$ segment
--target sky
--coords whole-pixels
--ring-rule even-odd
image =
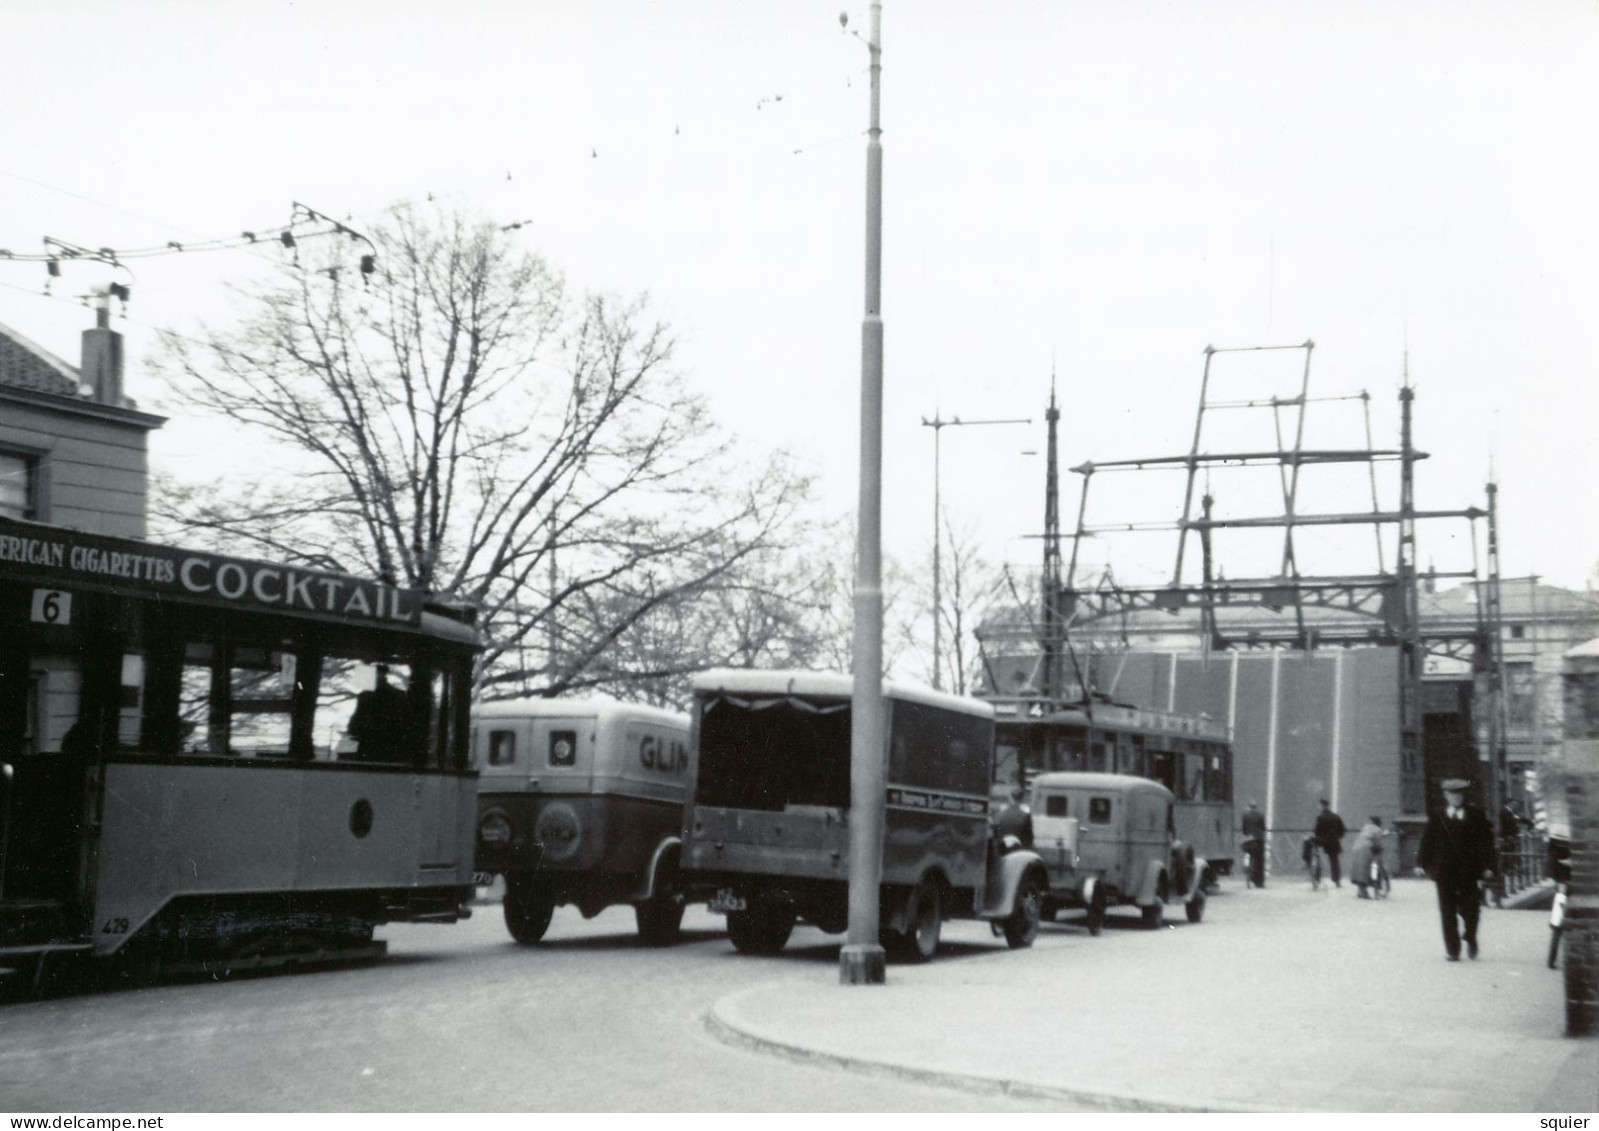
[[[940,490],[949,518],[994,561],[1036,565],[1044,519],[1044,412],[1053,382],[1060,401],[1062,466],[1187,453],[1210,361],[1203,445],[1208,452],[1275,449],[1271,411],[1215,405],[1311,393],[1304,429],[1305,447],[1366,447],[1397,448],[1405,372],[1415,390],[1416,504],[1425,511],[1484,507],[1490,475],[1498,484],[1500,571],[1582,589],[1599,563],[1599,268],[1599,6],[1592,0],[1073,2],[885,0],[883,18],[884,548],[907,563],[929,556],[933,521],[934,417],[1032,423],[940,429]],[[46,235],[86,247],[152,247],[286,225],[295,201],[358,227],[398,201],[433,198],[481,210],[588,289],[648,295],[680,335],[679,363],[722,421],[754,446],[785,449],[818,477],[823,505],[848,514],[857,502],[870,7],[856,0],[344,2],[3,0],[0,136],[0,249],[37,254]],[[132,263],[127,389],[143,407],[175,418],[151,439],[153,464],[191,476],[227,475],[237,449],[185,414],[144,365],[155,329],[227,318],[227,294],[272,251],[173,254]],[[45,295],[41,264],[0,261],[0,321],[71,362],[90,316],[76,297],[129,274],[73,262]],[[1181,513],[1183,473],[1096,474],[1086,515],[1095,524],[1158,522]],[[1396,533],[1306,528],[1296,543],[1303,573],[1371,572],[1379,550],[1392,569]],[[1140,585],[1170,578],[1175,536],[1144,531],[1086,541],[1082,560]],[[1217,471],[1205,482],[1222,517],[1281,513],[1276,471]],[[1363,467],[1304,471],[1299,512],[1370,510],[1371,477]],[[1483,554],[1481,526],[1435,519],[1418,528],[1419,564],[1468,571]],[[1218,557],[1230,578],[1275,572],[1277,540],[1218,534]],[[1398,506],[1397,465],[1378,465],[1378,505]],[[1075,523],[1081,477],[1062,471],[1062,516]]]

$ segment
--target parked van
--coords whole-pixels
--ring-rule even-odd
[[[798,919],[835,934],[848,929],[849,830],[853,680],[848,675],[799,671],[717,670],[694,678],[695,764],[684,830],[684,868],[696,883],[716,890],[710,910],[726,912],[731,940],[740,952],[774,953],[783,947]],[[882,858],[880,927],[886,951],[912,961],[927,961],[937,949],[944,918],[979,918],[997,925],[1012,947],[1029,946],[1035,937],[1046,878],[1038,857],[1029,851],[997,852],[989,829],[989,794],[994,752],[994,711],[987,703],[890,681],[885,682],[886,808]]]
[[[1090,933],[1099,934],[1108,908],[1123,904],[1139,907],[1146,927],[1160,927],[1167,902],[1183,902],[1189,922],[1200,922],[1207,901],[1203,883],[1208,864],[1175,837],[1174,796],[1166,787],[1148,779],[1108,773],[1058,772],[1038,775],[1031,783],[1032,841],[1049,874],[1049,892],[1042,910],[1045,919],[1065,908],[1085,909]]]
[[[473,711],[473,751],[479,777],[476,871],[505,877],[504,915],[509,932],[519,943],[532,944],[543,938],[556,906],[571,902],[588,918],[617,903],[634,904],[640,937],[651,946],[676,941],[687,897],[678,880],[685,790],[692,758],[689,718],[682,714],[605,698],[569,699],[532,698],[482,704]]]

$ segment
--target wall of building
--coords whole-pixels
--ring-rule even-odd
[[[88,403],[79,404],[50,394],[0,387],[0,449],[32,456],[36,462],[37,520],[100,534],[136,538],[145,537],[148,469],[147,434],[161,419],[131,410]]]
[[[1209,656],[1129,652],[1103,665],[1100,684],[1115,700],[1141,706],[1205,714],[1230,723],[1233,732],[1235,801],[1240,809],[1250,798],[1259,801],[1279,839],[1308,831],[1325,796],[1353,829],[1371,815],[1380,815],[1388,825],[1400,815],[1398,658],[1395,648],[1375,648],[1213,653]]]

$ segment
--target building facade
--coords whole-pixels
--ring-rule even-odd
[[[148,489],[148,437],[165,419],[139,410],[123,391],[122,336],[110,328],[108,309],[98,309],[96,326],[84,332],[81,365],[74,367],[0,323],[0,516],[50,523],[93,533],[132,538],[145,538]]]

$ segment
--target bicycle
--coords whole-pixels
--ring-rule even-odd
[[[1263,882],[1257,883],[1256,874],[1258,854],[1263,846],[1258,840],[1251,839],[1244,842],[1241,863],[1246,890],[1252,887],[1264,887]]]
[[[1389,874],[1380,857],[1374,855],[1369,867],[1367,885],[1372,899],[1384,899],[1389,895],[1391,883]]]
[[[1301,855],[1309,875],[1312,890],[1317,891],[1321,890],[1323,872],[1322,851],[1320,846],[1313,836],[1309,836],[1302,842]]]

